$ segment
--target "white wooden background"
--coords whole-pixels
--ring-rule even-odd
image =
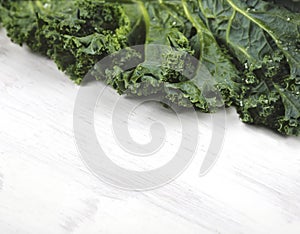
[[[299,138],[285,138],[265,129],[245,125],[238,120],[234,109],[227,110],[226,136],[220,158],[213,169],[204,177],[198,176],[205,149],[210,133],[210,115],[200,114],[200,135],[202,142],[191,165],[179,178],[167,185],[155,190],[140,192],[123,191],[106,184],[94,177],[81,160],[73,137],[73,108],[78,87],[70,82],[66,76],[59,72],[51,61],[30,53],[27,49],[11,43],[2,29],[0,33],[0,234],[26,233],[33,234],[63,234],[67,233],[82,234],[104,233],[109,234],[129,233],[134,234],[166,233],[191,234],[221,233],[226,234],[245,233],[300,234],[300,149]],[[99,117],[96,121],[103,127],[98,136],[101,141],[101,135],[110,136],[110,128],[105,128],[109,123],[101,119],[101,113],[105,113],[105,109],[98,108]],[[142,137],[148,134],[146,130],[137,128],[132,120],[132,132]],[[109,150],[118,147],[111,139],[104,144]],[[160,164],[168,159],[158,157],[153,164]],[[177,139],[167,141],[167,147],[172,148]],[[140,112],[145,114],[138,121],[143,121],[148,112],[145,108]],[[134,168],[135,159],[124,158],[121,164],[128,159]]]

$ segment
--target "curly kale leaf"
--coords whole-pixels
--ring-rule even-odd
[[[163,2],[150,2],[144,3],[140,1],[137,5],[139,10],[143,16],[141,31],[145,35],[144,42],[145,46],[142,50],[142,61],[136,68],[124,71],[122,66],[115,65],[111,71],[106,71],[105,78],[108,84],[112,85],[120,94],[124,93],[142,96],[163,94],[162,98],[182,106],[190,106],[193,104],[204,111],[208,111],[208,106],[205,99],[202,95],[198,86],[184,75],[187,69],[192,70],[188,57],[194,54],[189,41],[192,33],[192,25],[189,20],[180,14],[183,10],[182,6],[171,2],[167,3]],[[131,50],[127,53],[136,53]],[[125,57],[131,57],[122,55]]]
[[[32,50],[46,55],[55,61],[60,69],[66,72],[76,83],[80,83],[82,79],[97,61],[106,56],[127,46],[127,38],[132,29],[130,20],[125,13],[124,9],[119,4],[111,3],[104,3],[100,1],[84,0],[67,1],[61,0],[52,0],[24,1],[20,0],[11,2],[6,9],[3,25],[6,27],[8,34],[15,43],[22,44],[27,44]]]
[[[243,92],[240,100],[236,104],[239,113],[244,122],[262,125],[265,125],[284,134],[293,135],[298,135],[300,132],[300,120],[299,109],[300,98],[299,94],[300,88],[300,55],[299,51],[300,33],[300,15],[286,9],[264,1],[252,0],[247,2],[235,0],[217,0],[213,1],[201,0],[200,3],[201,12],[206,19],[206,23],[219,42],[225,45],[236,59],[235,63],[239,70],[243,71],[243,82],[242,86]]]
[[[145,48],[143,52],[143,62],[138,65],[135,69],[129,71],[125,71],[119,66],[113,67],[118,73],[110,71],[106,73],[107,82],[119,91],[119,93],[129,93],[142,96],[156,94],[162,92],[165,94],[164,98],[181,106],[189,106],[193,105],[205,112],[212,111],[213,108],[224,105],[219,101],[217,96],[220,91],[223,95],[222,96],[228,106],[235,101],[234,97],[239,95],[239,86],[236,84],[239,79],[238,72],[228,57],[224,54],[212,35],[204,24],[196,15],[197,9],[196,1],[193,2],[193,8],[185,1],[177,2],[162,1],[158,2],[149,2],[145,3],[139,2],[139,10],[144,15],[145,39]],[[200,63],[208,69],[209,74],[205,74],[202,68],[200,72],[198,66]],[[189,57],[194,56],[199,62],[199,64],[194,64]],[[169,49],[163,49],[157,45],[164,45]],[[155,66],[152,61],[159,61]],[[205,81],[211,85],[204,85]]]
[[[199,16],[199,7],[197,1],[192,1],[182,0],[184,11],[196,30],[196,33],[191,40],[192,42],[193,48],[196,52],[197,57],[201,64],[205,65],[215,81],[219,91],[221,92],[223,99],[228,106],[237,101],[241,92],[239,85],[240,81],[239,72],[231,61],[229,56],[221,49],[216,40],[211,32],[207,27]]]

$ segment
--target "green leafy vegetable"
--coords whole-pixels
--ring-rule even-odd
[[[32,50],[46,55],[55,61],[60,69],[66,72],[75,82],[79,84],[84,76],[92,67],[95,63],[107,55],[126,47],[128,35],[132,30],[130,20],[123,10],[125,9],[118,4],[104,4],[99,1],[88,0],[80,1],[47,0],[39,1],[28,1],[18,0],[11,3],[4,1],[7,10],[4,11],[3,24],[6,28],[9,36],[13,42],[20,44],[26,43]]]
[[[187,107],[192,105],[204,112],[213,111],[212,106],[219,107],[223,105],[236,107],[242,121],[253,124],[266,126],[285,135],[300,135],[300,3],[296,1],[238,0],[177,0],[173,1],[161,0],[153,1],[131,0],[108,1],[98,0],[76,0],[72,1],[54,0],[25,1],[21,0],[0,0],[0,20],[14,43],[27,45],[34,51],[45,55],[54,60],[60,69],[66,72],[78,85],[92,67],[95,79],[103,79],[120,93],[143,96],[163,93],[165,99],[181,106]],[[104,70],[94,65],[104,57],[121,50],[119,62]],[[203,85],[207,76],[203,73],[196,73],[199,68],[186,55],[192,55],[204,65],[214,80],[213,85],[208,87]],[[134,61],[138,64],[135,68],[124,69],[129,61]],[[216,93],[221,93],[224,103],[217,102]],[[126,47],[144,44],[141,50]],[[169,49],[161,49],[156,45],[167,45]],[[156,64],[152,63],[155,58],[160,61]]]
[[[222,1],[216,0],[211,8],[207,1],[200,1],[200,6],[207,23],[212,31],[220,42],[225,44],[240,64],[244,80],[243,88],[245,91],[237,107],[238,111],[241,115],[241,119],[245,122],[265,125],[286,134],[299,134],[300,120],[299,110],[300,98],[299,94],[300,88],[299,84],[300,78],[300,55],[299,51],[300,33],[300,19],[299,14],[290,12],[289,10],[275,6],[267,2],[255,0],[244,3],[243,1],[231,0]]]

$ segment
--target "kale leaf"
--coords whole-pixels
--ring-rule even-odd
[[[240,65],[243,75],[243,89],[245,90],[239,103],[237,103],[237,108],[243,122],[265,125],[284,134],[291,134],[298,135],[300,128],[300,98],[299,94],[300,88],[300,55],[299,51],[300,33],[300,15],[291,11],[267,2],[255,0],[245,2],[234,0],[229,0],[223,1],[215,0],[213,5],[210,1],[201,0],[200,3],[201,11],[205,18],[207,24],[218,40],[227,46]]]
[[[72,80],[79,84],[84,76],[92,67],[95,63],[104,57],[127,46],[127,38],[132,29],[129,17],[125,13],[123,7],[115,3],[110,3],[104,4],[99,1],[88,0],[82,1],[49,0],[31,1],[17,0],[10,2],[3,0],[5,4],[4,16],[2,22],[13,42],[20,44],[27,44],[33,51],[41,53],[47,56],[55,61],[60,69],[66,72]]]

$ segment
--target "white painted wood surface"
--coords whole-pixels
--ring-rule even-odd
[[[204,150],[210,135],[210,115],[200,114],[200,136],[202,140],[191,165],[183,174],[170,184],[154,190],[142,192],[123,191],[106,184],[96,178],[85,166],[81,160],[73,137],[73,110],[76,94],[79,88],[70,82],[66,76],[59,72],[51,61],[30,53],[27,49],[11,43],[2,29],[0,36],[0,234],[26,234],[62,234],[69,233],[80,234],[163,233],[194,234],[219,233],[230,234],[241,233],[258,234],[262,233],[283,234],[300,234],[300,149],[299,138],[285,138],[265,129],[245,125],[239,121],[233,109],[227,110],[226,136],[220,158],[213,169],[204,177],[198,177]],[[105,109],[98,108],[99,140],[103,134],[110,137],[109,123],[103,122],[105,118],[101,119],[101,113],[105,113]],[[140,131],[131,122],[132,132],[146,141],[148,132]],[[165,163],[169,158],[161,156],[148,165],[159,165]],[[119,161],[120,165],[127,160],[132,163],[128,167],[135,167],[135,158],[127,158]],[[106,147],[113,149],[119,147],[111,140],[107,140]],[[170,138],[166,147],[172,148],[178,140]],[[144,121],[146,110],[141,109],[144,116],[138,121]],[[119,154],[115,152],[116,161]]]

